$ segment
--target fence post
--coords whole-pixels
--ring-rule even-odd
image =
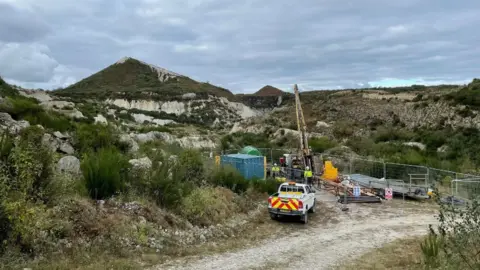
[[[273,151],[271,147],[270,150],[270,160],[272,164],[275,163],[273,159]]]
[[[382,159],[383,169],[383,178],[386,179],[387,179],[386,170],[386,164]]]
[[[353,172],[353,168],[352,170],[353,164],[353,154],[350,154],[349,163],[349,174],[352,174]]]
[[[425,185],[427,188],[428,184],[428,181],[430,173],[430,168],[428,167],[426,167],[427,171],[427,177],[425,177]]]

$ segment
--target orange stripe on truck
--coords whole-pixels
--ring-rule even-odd
[[[276,208],[288,210],[298,210],[299,208],[299,206],[298,199],[281,199],[277,197],[273,197],[275,198],[272,198],[271,203],[272,208]]]

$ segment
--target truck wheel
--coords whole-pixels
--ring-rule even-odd
[[[310,209],[309,208],[309,213],[315,213],[316,211],[315,206],[316,208],[316,201]]]
[[[303,215],[302,214],[301,220],[303,224],[307,224],[308,222],[308,212],[306,213]]]
[[[275,214],[270,214],[271,219],[273,220],[277,220],[277,215]]]

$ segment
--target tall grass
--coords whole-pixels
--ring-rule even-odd
[[[126,186],[128,175],[128,170],[130,165],[126,156],[113,147],[101,148],[97,153],[91,152],[85,155],[81,164],[81,169],[88,192],[91,198],[96,199],[104,199],[124,190]]]

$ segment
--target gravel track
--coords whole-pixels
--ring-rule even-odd
[[[311,215],[308,225],[298,224],[298,230],[289,231],[279,237],[266,240],[256,244],[256,246],[230,252],[202,257],[181,258],[158,266],[152,269],[170,269],[174,270],[189,269],[203,270],[218,269],[232,270],[239,269],[331,269],[338,265],[361,255],[373,248],[377,248],[397,239],[425,234],[428,232],[428,225],[438,223],[433,213],[424,207],[404,203],[388,203],[371,205],[353,204],[348,205],[349,211],[341,211],[340,206],[335,203],[335,197],[323,192],[317,192],[317,213]],[[272,221],[271,226],[282,226],[282,222]]]

